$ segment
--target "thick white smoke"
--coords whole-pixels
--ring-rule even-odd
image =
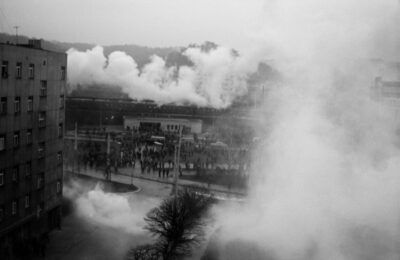
[[[104,226],[112,227],[131,234],[144,234],[145,232],[143,228],[145,224],[144,218],[151,209],[158,206],[161,199],[141,196],[140,194],[125,193],[106,193],[98,183],[94,189],[90,188],[74,180],[70,185],[66,186],[64,190],[65,196],[74,202],[76,209],[76,214],[84,218]]]
[[[399,126],[393,116],[393,112],[383,104],[375,102],[370,96],[370,88],[374,83],[375,72],[368,62],[369,58],[399,59],[399,2],[394,0],[373,0],[367,1],[345,0],[328,1],[312,0],[297,1],[280,0],[266,2],[265,38],[267,46],[285,78],[285,82],[278,88],[270,90],[265,109],[269,118],[260,117],[268,131],[265,141],[254,155],[254,167],[248,203],[244,207],[225,209],[218,213],[223,227],[220,236],[225,243],[237,240],[250,241],[265,253],[265,259],[319,259],[323,260],[400,259],[400,254],[400,160],[399,137],[396,132]],[[223,251],[221,259],[234,259],[234,254]]]
[[[70,85],[74,86],[78,84],[105,84],[119,87],[133,99],[150,99],[160,104],[169,103],[188,103],[200,106],[210,106],[216,108],[224,108],[230,105],[236,97],[241,96],[247,92],[246,78],[249,73],[258,67],[256,63],[249,63],[249,58],[234,55],[230,49],[219,47],[208,52],[202,51],[198,48],[189,48],[183,54],[193,63],[192,67],[184,66],[178,67],[167,67],[165,60],[157,56],[152,56],[151,61],[140,70],[132,57],[123,52],[116,51],[105,57],[102,47],[98,46],[83,53],[74,49],[68,50],[68,78]]]

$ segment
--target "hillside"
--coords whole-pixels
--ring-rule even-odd
[[[154,48],[132,44],[127,44],[125,45],[117,45],[103,46],[105,54],[108,55],[112,52],[117,51],[122,51],[133,57],[136,62],[140,68],[145,64],[149,62],[150,57],[153,55],[157,55],[166,59],[168,55],[172,53],[180,53],[181,48],[177,47],[173,48],[172,47],[162,48]],[[80,51],[85,51],[85,50],[93,48],[96,44],[86,43],[74,43],[54,41],[42,40],[42,45],[43,49],[61,52],[66,52],[69,48],[74,48]],[[5,42],[16,43],[15,35],[0,33],[0,42],[7,43]],[[18,36],[18,43],[28,43],[28,37],[22,35]]]
[[[109,55],[113,51],[122,51],[133,57],[140,69],[148,63],[152,55],[157,55],[163,58],[166,62],[166,66],[192,66],[191,61],[182,53],[188,48],[193,47],[200,48],[202,51],[207,52],[218,47],[217,43],[205,42],[201,44],[192,44],[186,47],[174,47],[156,48],[136,45],[134,44],[116,45],[104,46],[105,55]],[[128,98],[127,94],[122,92],[119,87],[112,87],[100,85],[94,85],[90,86],[78,86],[71,91],[70,95],[75,96],[101,98]],[[279,81],[281,75],[272,67],[265,63],[260,63],[257,71],[248,77],[249,93],[238,101],[239,103],[248,102],[249,96],[252,91],[257,91],[253,87],[269,81]],[[46,40],[42,40],[42,48],[49,50],[61,52],[66,52],[69,48],[74,48],[80,51],[84,51],[93,48],[96,44],[86,43],[72,43]],[[7,43],[5,42],[15,43],[15,35],[0,33],[0,42]],[[24,44],[28,43],[28,37],[20,35],[18,39],[19,44]],[[238,51],[232,50],[233,55],[239,55]]]

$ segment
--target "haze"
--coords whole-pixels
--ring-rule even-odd
[[[243,1],[237,0],[171,0],[167,1],[159,0],[119,0],[111,1],[105,0],[87,1],[71,0],[67,1],[41,0],[26,1],[22,0],[5,0],[0,2],[0,23],[2,32],[15,34],[14,26],[20,26],[19,33],[32,37],[61,41],[76,42],[89,42],[104,45],[132,43],[149,46],[185,46],[191,43],[198,43],[206,41],[213,41],[225,46],[243,49],[251,40],[251,32],[257,29],[257,24],[263,4],[258,0]]]

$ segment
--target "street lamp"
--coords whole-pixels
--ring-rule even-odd
[[[174,181],[174,194],[175,198],[177,195],[178,183],[178,179],[180,160],[180,154],[181,142],[182,130],[183,126],[181,125],[179,125],[179,134],[178,149],[176,149],[176,144],[175,146],[175,150],[174,154],[175,160],[175,164]]]

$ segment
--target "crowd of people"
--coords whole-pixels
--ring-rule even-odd
[[[175,169],[175,153],[178,149],[179,139],[179,134],[177,133],[155,131],[126,131],[117,133],[96,131],[81,131],[79,134],[87,137],[87,140],[78,142],[78,149],[74,150],[74,141],[66,142],[64,155],[66,163],[70,166],[74,163],[77,168],[92,168],[96,170],[104,170],[105,177],[108,178],[112,172],[118,172],[119,167],[137,169],[143,174],[154,174],[161,178],[168,178]],[[209,182],[216,178],[221,179],[221,177],[233,179],[241,179],[237,182],[243,182],[247,179],[250,163],[248,150],[223,146],[212,145],[214,140],[196,140],[196,138],[188,138],[180,142],[180,154],[179,158],[180,162],[177,169],[181,177],[186,173],[192,173],[188,175],[204,176],[204,181]],[[90,138],[94,136],[104,139],[104,142],[94,141]],[[107,148],[107,138],[109,138],[110,147]]]

